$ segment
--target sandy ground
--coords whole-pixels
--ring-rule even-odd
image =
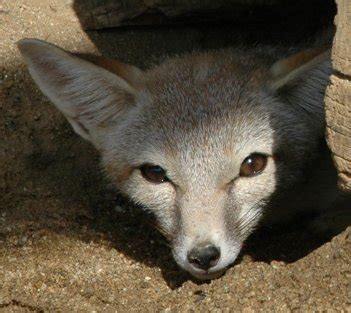
[[[179,53],[193,49],[216,48],[228,45],[239,35],[233,28],[207,27],[139,28],[86,33],[80,28],[79,19],[71,6],[72,1],[6,0],[0,2],[0,311],[12,312],[33,311],[187,311],[322,311],[326,310],[351,312],[351,228],[332,239],[311,234],[301,225],[294,225],[283,232],[278,230],[262,230],[250,239],[240,259],[223,277],[208,283],[198,283],[179,269],[172,259],[167,243],[152,226],[151,218],[120,197],[101,176],[98,169],[98,157],[92,147],[74,134],[64,119],[38,90],[29,76],[14,43],[24,37],[34,37],[50,41],[71,50],[117,56],[120,60],[144,67],[163,59],[165,55]],[[269,30],[262,25],[261,29],[264,39]],[[278,34],[272,34],[271,41],[280,40]],[[252,28],[246,27],[247,34],[251,34]],[[280,27],[283,34],[289,30]]]

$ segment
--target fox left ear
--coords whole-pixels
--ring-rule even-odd
[[[295,106],[314,118],[317,117],[319,122],[324,122],[324,100],[325,88],[329,83],[332,70],[330,55],[330,49],[324,52],[320,49],[311,49],[296,54],[277,62],[271,67],[270,72],[269,89],[288,103]]]
[[[131,108],[135,106],[139,88],[142,80],[142,71],[133,66],[115,62],[106,64],[103,60],[98,60],[96,65],[80,58],[53,45],[36,39],[24,39],[18,42],[18,46],[33,78],[41,90],[56,106],[65,116],[77,133],[97,146],[100,134],[108,124],[118,122]]]

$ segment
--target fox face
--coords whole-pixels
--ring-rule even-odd
[[[108,176],[122,192],[154,214],[161,228],[170,241],[174,258],[181,267],[199,279],[210,279],[221,275],[237,257],[244,241],[266,215],[290,207],[290,199],[296,186],[307,188],[305,171],[317,171],[318,150],[324,130],[323,96],[331,70],[328,52],[322,53],[315,49],[299,53],[279,61],[274,50],[227,50],[218,52],[193,54],[172,59],[153,69],[144,72],[133,66],[109,60],[96,59],[93,64],[42,41],[31,39],[19,41],[19,48],[35,81],[43,92],[67,118],[76,132],[95,146],[100,152],[103,166]],[[298,199],[298,207],[304,207],[303,200]]]

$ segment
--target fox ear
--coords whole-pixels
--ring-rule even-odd
[[[84,138],[95,143],[99,130],[125,113],[133,106],[137,92],[136,86],[142,72],[132,66],[122,64],[118,67],[115,61],[115,69],[107,70],[75,56],[51,44],[35,39],[24,39],[18,42],[18,47],[25,61],[34,80],[42,91],[66,117],[76,132]]]
[[[324,52],[320,49],[311,49],[296,54],[277,62],[271,67],[270,72],[269,89],[289,103],[301,109],[306,113],[314,116],[324,120],[324,108],[323,104],[325,89],[329,82],[332,70],[329,50]]]

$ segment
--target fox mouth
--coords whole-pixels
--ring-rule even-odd
[[[216,279],[220,277],[226,272],[227,268],[221,268],[223,269],[213,270],[208,270],[208,271],[197,269],[193,269],[187,271],[192,275],[192,276],[198,280],[199,280],[203,281]]]
[[[192,266],[188,263],[179,258],[177,254],[173,254],[174,258],[176,262],[180,268],[187,272],[197,280],[202,281],[210,280],[218,278],[224,274],[231,263],[226,265],[222,264],[221,266],[216,266],[206,270],[205,269],[197,268]]]
[[[206,281],[216,279],[222,276],[226,271],[235,261],[241,249],[242,244],[231,242],[233,243],[226,242],[221,244],[222,253],[217,263],[212,265],[212,267],[206,265],[206,263],[200,263],[199,265],[191,260],[187,252],[184,252],[190,250],[187,248],[188,244],[183,242],[183,246],[173,246],[172,251],[173,257],[177,264],[181,268],[187,272],[191,275],[197,280],[202,281]]]

